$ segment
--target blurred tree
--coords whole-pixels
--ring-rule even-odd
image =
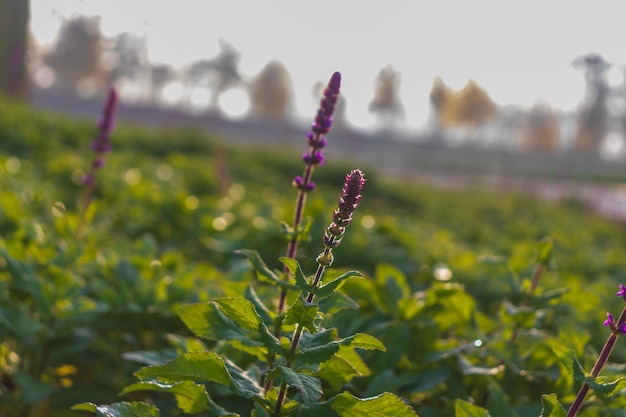
[[[28,41],[28,26],[30,11],[30,0],[0,0],[0,91],[14,97],[25,98],[27,91],[27,72],[26,57]]]
[[[166,64],[151,64],[149,69],[150,73],[150,101],[153,103],[159,103],[162,98],[163,89],[169,82],[174,80],[176,76],[176,71],[170,66]]]
[[[124,84],[128,87],[137,90],[139,96],[144,96],[149,88],[148,83],[149,64],[146,39],[133,33],[122,33],[113,38],[110,49],[105,55],[108,59],[107,65],[110,69],[111,82],[116,84],[119,87]]]
[[[578,131],[575,146],[577,150],[585,152],[598,151],[601,143],[607,132],[607,127],[608,113],[607,102],[610,93],[610,89],[607,79],[607,71],[610,65],[602,56],[594,53],[583,56],[580,56],[575,59],[572,64],[576,69],[582,69],[585,77],[586,87],[585,95],[578,114]]]
[[[537,103],[530,111],[527,115],[522,131],[520,148],[527,151],[550,152],[557,150],[560,141],[559,128],[559,119],[558,114],[548,105],[544,103]]]
[[[447,127],[463,126],[473,128],[481,125],[495,115],[496,107],[487,92],[475,82],[471,80],[460,90],[454,90],[449,87],[438,77],[434,81],[430,96],[430,101],[436,115],[437,120],[440,126]]]
[[[220,51],[216,57],[210,60],[200,60],[193,63],[183,72],[184,84],[186,85],[185,100],[188,102],[194,89],[201,87],[208,88],[212,92],[209,104],[209,109],[213,111],[217,110],[220,96],[228,89],[236,86],[242,82],[242,78],[239,72],[238,66],[240,58],[240,53],[231,45],[223,40],[219,40]]]
[[[271,61],[262,69],[258,75],[254,77],[249,86],[249,90],[252,116],[267,120],[278,122],[285,122],[287,119],[293,94],[293,90],[291,78],[285,66],[281,63],[277,61]]]
[[[82,81],[102,81],[103,71],[100,61],[103,45],[102,37],[99,25],[100,21],[99,17],[77,16],[64,21],[55,41],[53,48],[45,57],[45,62],[55,73],[55,88],[63,92],[75,92]]]
[[[378,115],[383,125],[387,127],[393,127],[404,115],[404,110],[399,98],[400,78],[400,73],[390,66],[381,69],[375,80],[374,97],[369,106],[369,111]]]

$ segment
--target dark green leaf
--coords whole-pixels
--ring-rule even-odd
[[[172,382],[184,381],[188,380],[193,381],[199,381],[216,382],[227,386],[231,384],[231,378],[226,368],[224,361],[216,354],[212,352],[188,352],[177,358],[172,360],[164,365],[145,367],[134,373],[136,377],[143,379],[148,379],[157,378],[161,381]]]
[[[373,336],[361,333],[354,334],[355,335],[342,339],[329,342],[322,345],[302,349],[298,354],[296,361],[299,363],[304,363],[315,364],[322,363],[329,359],[338,352],[341,346],[349,346],[353,348],[358,348],[368,350],[377,350],[386,351],[385,345]]]
[[[204,303],[200,303],[184,305],[179,308],[179,315],[187,327],[198,337],[210,340],[240,340],[255,345],[254,340],[250,337],[257,336],[256,332],[244,329],[226,315],[220,308],[217,303],[209,302]],[[245,315],[238,318],[243,323],[246,317]],[[245,302],[251,305],[249,301],[245,300]],[[237,312],[231,312],[234,316]]]
[[[153,405],[140,402],[122,402],[106,405],[98,406],[92,403],[83,403],[75,405],[70,409],[80,411],[86,411],[95,413],[97,417],[159,417],[160,414],[158,408]]]
[[[243,255],[247,258],[253,269],[254,270],[259,281],[274,283],[277,283],[281,281],[278,275],[267,266],[264,262],[260,256],[257,251],[243,249],[234,251],[235,253]]]
[[[323,394],[320,380],[318,378],[296,372],[290,368],[281,366],[277,367],[283,379],[289,386],[298,390],[302,398],[302,401],[306,404],[311,404],[320,399]]]
[[[263,392],[263,388],[252,378],[244,371],[231,361],[227,359],[225,362],[225,366],[229,373],[231,378],[231,389],[238,395],[247,399],[262,400],[264,399]]]

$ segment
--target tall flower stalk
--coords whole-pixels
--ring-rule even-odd
[[[626,334],[626,305],[616,321],[611,313],[607,313],[607,318],[603,325],[610,327],[612,332],[605,343],[597,360],[590,374],[591,378],[597,378],[600,372],[608,360],[617,340],[619,336]],[[580,389],[574,401],[567,412],[566,417],[574,417],[578,413],[587,394],[590,388],[586,382]],[[623,298],[626,302],[626,286],[620,283],[619,290],[616,295]]]
[[[97,125],[98,129],[98,133],[90,145],[94,153],[89,172],[83,178],[83,183],[85,189],[80,210],[80,217],[77,235],[81,238],[84,226],[86,213],[92,200],[96,184],[96,174],[105,164],[105,155],[111,151],[110,136],[114,127],[115,117],[115,113],[118,101],[118,95],[115,88],[111,87],[109,91],[105,105],[103,109],[101,117]]]
[[[356,169],[347,174],[338,204],[338,208],[334,211],[332,223],[326,229],[323,236],[324,250],[317,258],[318,266],[311,285],[316,289],[320,284],[325,270],[332,265],[333,261],[332,250],[339,245],[345,233],[345,230],[352,220],[352,216],[358,205],[362,197],[361,193],[366,180],[362,171]],[[294,331],[289,352],[286,358],[286,366],[290,367],[295,358],[298,345],[305,326],[298,325]],[[274,416],[278,416],[284,403],[288,386],[283,380],[278,394]],[[313,292],[309,292],[304,302],[310,304],[314,301],[314,296]]]
[[[323,164],[324,158],[322,151],[326,144],[326,135],[330,130],[333,115],[339,95],[342,75],[336,71],[331,77],[320,101],[320,105],[314,122],[307,137],[309,148],[302,156],[305,166],[304,175],[295,177],[292,185],[299,190],[296,202],[293,221],[291,228],[291,235],[286,254],[288,258],[295,259],[300,236],[300,230],[302,223],[307,194],[316,188],[312,178],[315,166]],[[284,311],[286,299],[287,289],[282,288],[277,309],[279,315]],[[284,272],[287,281],[291,279],[290,271],[285,267]]]

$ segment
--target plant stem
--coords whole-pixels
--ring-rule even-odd
[[[614,347],[618,337],[621,333],[620,327],[626,322],[626,306],[622,311],[617,321],[616,325],[611,334],[608,338],[591,372],[591,377],[596,378],[606,363]],[[575,399],[565,417],[574,417],[580,409],[585,398],[590,388],[586,382],[580,389]]]
[[[296,350],[302,335],[304,328],[301,324],[298,324],[294,332],[291,343],[290,349],[286,358],[286,367],[291,368],[291,365],[295,357]],[[280,387],[273,416],[278,417],[280,413],[285,400],[288,386],[284,379]],[[319,284],[326,268],[326,266],[319,263],[313,281],[312,285],[315,289]],[[306,298],[306,303],[309,304],[313,302],[314,296],[313,292],[309,292]],[[332,248],[326,247],[323,253],[320,257],[327,257],[331,254]]]

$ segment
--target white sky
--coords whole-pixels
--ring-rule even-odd
[[[31,0],[33,33],[43,42],[50,42],[59,26],[59,17],[75,14],[102,15],[101,28],[106,37],[130,30],[148,36],[150,60],[181,66],[198,59],[214,57],[219,52],[218,39],[223,38],[241,52],[240,70],[245,76],[255,76],[269,60],[277,59],[286,65],[294,82],[297,116],[312,119],[317,103],[312,94],[312,87],[318,81],[326,81],[335,69],[343,73],[342,92],[347,101],[347,117],[355,125],[365,127],[373,125],[375,118],[366,110],[373,96],[373,81],[381,68],[390,64],[402,74],[402,101],[405,108],[407,127],[412,128],[423,126],[429,115],[428,95],[435,76],[440,76],[450,87],[461,88],[470,77],[483,86],[497,103],[529,106],[541,99],[560,109],[571,110],[580,102],[584,90],[583,75],[570,65],[577,56],[592,52],[601,53],[609,62],[626,65],[626,4],[621,0],[582,1],[578,0],[519,1],[497,0],[406,0],[369,1],[365,0],[318,0],[307,2],[288,0],[180,0],[174,1],[152,0]]]

